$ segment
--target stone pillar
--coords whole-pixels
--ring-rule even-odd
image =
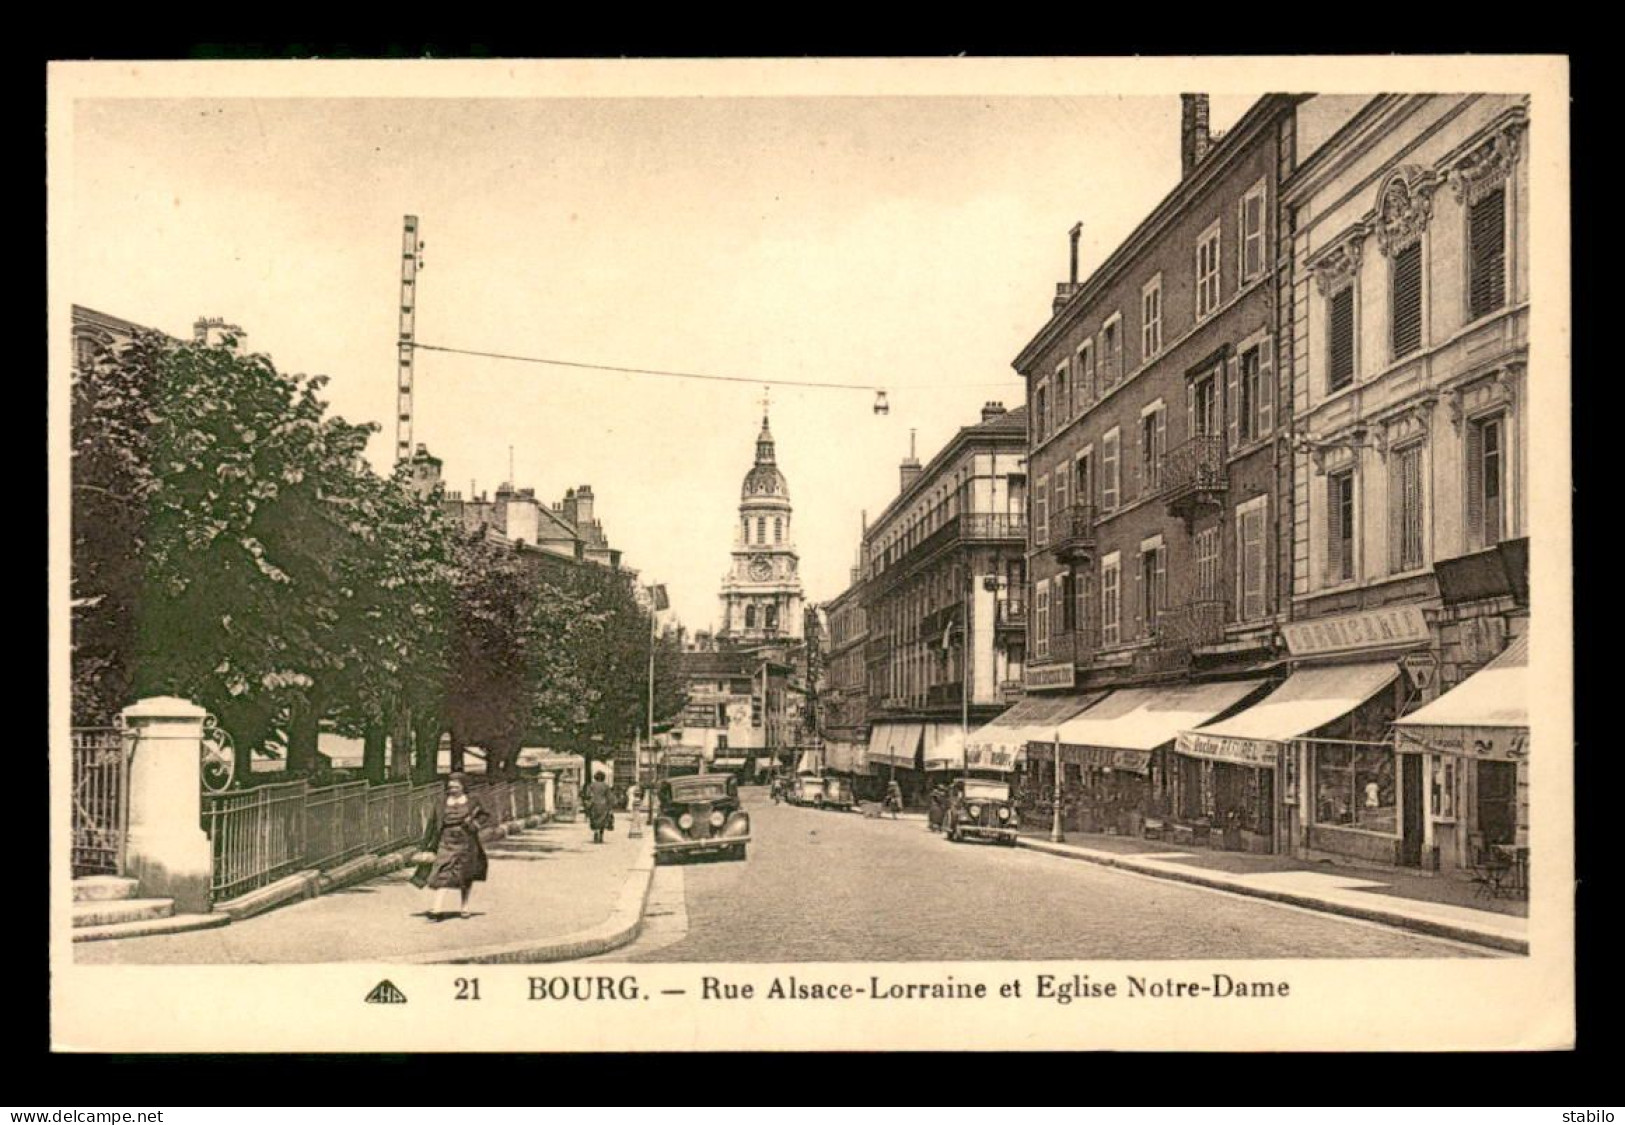
[[[553,773],[544,772],[539,776],[542,788],[542,811],[550,820],[556,810],[556,779]]]
[[[134,733],[134,749],[130,763],[126,874],[138,880],[142,897],[173,898],[177,913],[201,913],[210,911],[211,851],[202,823],[200,763],[205,711],[187,700],[171,697],[145,699],[123,710],[124,725]]]

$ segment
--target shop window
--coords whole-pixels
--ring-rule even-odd
[[[1456,762],[1452,759],[1441,755],[1435,760],[1433,768],[1430,805],[1432,814],[1436,819],[1451,820],[1456,817]]]
[[[1391,747],[1322,743],[1315,746],[1316,786],[1315,819],[1318,824],[1395,835],[1398,829],[1395,754]]]

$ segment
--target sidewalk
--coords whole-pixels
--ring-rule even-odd
[[[1019,837],[1020,846],[1062,857],[1089,861],[1156,877],[1176,880],[1456,939],[1516,953],[1528,953],[1527,901],[1479,897],[1471,884],[1452,877],[1300,861],[1284,857],[1204,849],[1182,850],[1163,842],[1128,837],[1068,832],[1066,843],[1050,844],[1046,833],[1029,832]]]
[[[636,938],[653,868],[650,834],[630,840],[624,816],[604,844],[594,845],[586,822],[544,824],[487,844],[491,867],[487,881],[475,885],[470,902],[471,918],[432,922],[425,916],[430,894],[409,884],[410,868],[328,893],[217,929],[168,936],[87,943],[75,947],[76,963],[260,964],[383,961],[394,963],[540,962],[572,959],[613,949]]]

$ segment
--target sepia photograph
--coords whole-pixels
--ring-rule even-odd
[[[1302,59],[52,63],[49,80],[53,1036],[58,1050],[1548,1048],[1573,1045],[1573,797],[1566,63],[1558,59]],[[262,1019],[230,1027],[201,999],[153,1012],[154,999],[187,980],[234,988]],[[465,1038],[446,1028],[470,1009],[495,1016]]]

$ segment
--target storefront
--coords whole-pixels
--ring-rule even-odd
[[[1335,834],[1347,831],[1378,834],[1389,849],[1396,823],[1392,750],[1379,742],[1362,744],[1332,734],[1350,716],[1394,684],[1400,674],[1397,664],[1387,662],[1300,668],[1267,696],[1232,716],[1180,734],[1176,742],[1178,814],[1183,820],[1200,821],[1228,836],[1231,845],[1255,851],[1293,851],[1306,823],[1313,823],[1324,838],[1321,845],[1342,843]],[[1315,803],[1310,818],[1302,816],[1299,778],[1307,768],[1314,776]]]
[[[1401,761],[1416,762],[1414,769],[1428,779],[1427,814],[1423,823],[1425,863],[1443,871],[1467,870],[1483,864],[1486,851],[1499,848],[1526,865],[1529,827],[1527,635],[1515,639],[1499,656],[1439,698],[1394,722],[1395,746]]]
[[[1054,746],[1060,746],[1063,802],[1070,800],[1069,816],[1078,830],[1139,834],[1146,818],[1168,817],[1174,810],[1179,787],[1170,774],[1170,752],[1181,730],[1198,726],[1238,706],[1266,686],[1264,681],[1254,679],[1119,690],[1057,727],[1049,736],[1029,742],[1028,754],[1036,760],[1054,760]]]
[[[967,742],[966,761],[968,769],[1013,773],[1012,784],[1019,810],[1025,816],[1039,815],[1052,795],[1054,777],[1046,748],[1036,757],[1028,757],[1028,742],[1040,742],[1051,737],[1060,724],[1076,716],[1108,696],[1107,692],[1080,693],[1032,695],[1022,699],[996,719],[971,733]]]
[[[895,780],[903,791],[905,803],[916,804],[921,800],[924,781],[923,768],[920,752],[926,724],[919,722],[881,722],[871,728],[868,756],[871,771],[878,779],[878,790],[883,793],[888,784]]]
[[[946,776],[963,772],[965,768],[966,731],[961,725],[933,723],[926,725],[922,740],[922,757],[924,768],[931,784],[945,784]]]
[[[826,769],[830,772],[855,777],[868,773],[868,745],[842,740],[828,740],[825,744]]]

